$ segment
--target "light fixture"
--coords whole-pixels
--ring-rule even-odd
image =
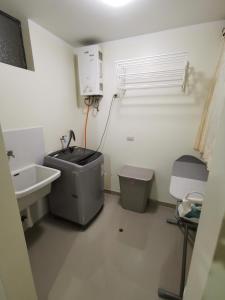
[[[110,6],[117,7],[123,6],[131,2],[133,0],[101,0],[102,2]]]

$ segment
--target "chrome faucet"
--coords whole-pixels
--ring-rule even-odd
[[[7,153],[8,158],[10,159],[10,157],[15,158],[15,156],[13,152],[13,150],[8,150]]]

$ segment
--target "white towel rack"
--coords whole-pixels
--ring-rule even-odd
[[[117,73],[117,77],[118,89],[124,93],[129,90],[150,89],[161,89],[166,88],[167,91],[169,87],[170,88],[178,88],[182,91],[185,91],[188,67],[187,52],[180,52],[176,53],[163,54],[149,57],[144,57],[125,60],[121,60],[116,62]]]

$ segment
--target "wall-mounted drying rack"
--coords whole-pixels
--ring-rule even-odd
[[[184,92],[186,86],[188,66],[189,64],[187,58],[188,57],[187,52],[180,52],[176,53],[173,53],[157,55],[149,57],[145,57],[125,60],[116,61],[118,90],[122,92],[122,94],[126,93],[129,90],[158,89],[162,89],[166,88],[165,91],[168,91],[169,88],[177,88]]]

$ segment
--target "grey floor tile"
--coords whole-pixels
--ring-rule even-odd
[[[119,199],[117,195],[106,194],[104,209],[98,217],[85,231],[81,231],[76,225],[48,215],[39,223],[26,233],[26,239],[35,283],[39,300],[128,300],[157,300],[157,288],[161,286],[177,292],[179,285],[182,243],[183,234],[178,227],[166,223],[166,219],[173,216],[174,210],[170,208],[151,204],[146,213],[141,214],[125,210],[119,205]],[[124,232],[118,232],[121,227]]]

